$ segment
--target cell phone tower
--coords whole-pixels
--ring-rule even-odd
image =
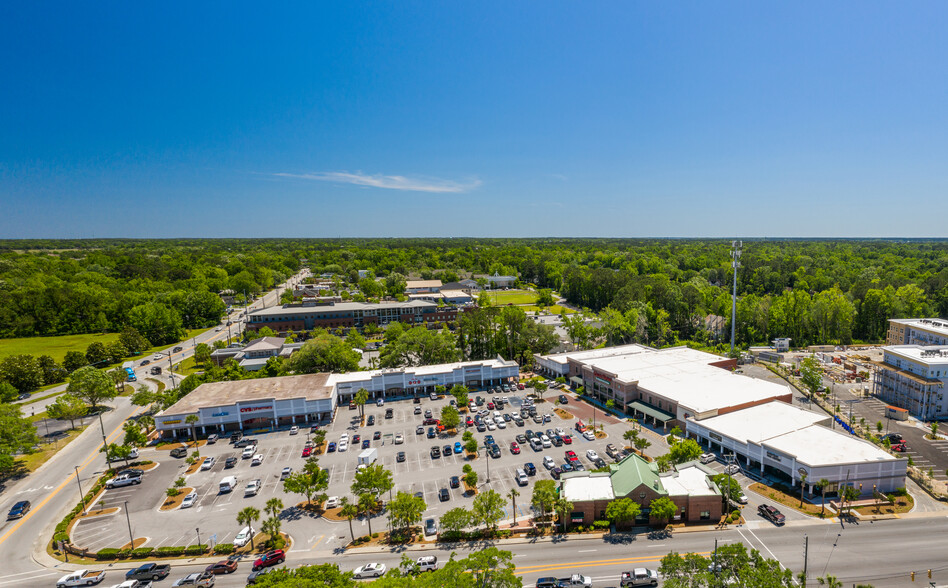
[[[736,313],[737,289],[737,271],[740,266],[740,261],[742,245],[742,241],[736,240],[732,242],[731,255],[732,259],[733,279],[732,307],[731,326],[731,344],[730,353],[731,357],[735,357],[735,344],[736,322],[737,318]]]

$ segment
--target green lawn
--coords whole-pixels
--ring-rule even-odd
[[[28,354],[37,357],[43,355],[48,355],[58,362],[62,361],[66,353],[70,351],[79,351],[84,352],[91,343],[98,341],[106,344],[118,339],[119,333],[111,333],[109,334],[92,334],[39,337],[0,339],[0,358],[13,355]]]
[[[198,366],[195,361],[193,355],[176,364],[175,365],[175,373],[187,376],[199,372],[203,372],[203,367]]]
[[[559,305],[553,305],[548,307],[542,307],[542,311],[543,310],[548,310],[551,314],[560,315],[564,309],[568,315],[577,312],[575,310],[563,307]],[[538,312],[541,308],[534,305],[526,305],[524,306],[519,306],[526,312]]]
[[[517,305],[524,304],[531,304],[535,302],[537,297],[537,293],[525,290],[510,290],[504,291],[487,292],[493,304],[497,306],[511,304]]]

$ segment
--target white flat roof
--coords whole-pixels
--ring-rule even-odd
[[[824,466],[833,466],[841,464],[889,461],[898,461],[898,458],[886,452],[867,441],[848,434],[817,425],[809,427],[767,440],[765,445],[789,455],[793,455],[798,461],[813,467]]]
[[[670,496],[712,496],[720,494],[708,479],[708,473],[696,465],[692,465],[678,470],[676,475],[661,476],[660,481]]]
[[[614,496],[611,478],[608,473],[603,473],[598,475],[594,474],[571,477],[564,478],[562,483],[563,495],[566,499],[572,502],[580,501],[603,500],[612,500]]]
[[[460,368],[485,366],[495,369],[518,367],[516,362],[497,359],[485,360],[421,366],[392,369],[382,369],[335,374],[329,374],[329,385],[334,385],[343,382],[350,382],[365,381],[384,374],[396,374],[431,375],[449,373]]]
[[[773,401],[767,403],[698,421],[700,426],[726,437],[743,442],[760,443],[774,437],[809,427],[817,423],[831,419],[828,415],[804,410],[781,401]]]
[[[948,363],[948,346],[944,345],[933,345],[929,346],[915,345],[895,345],[883,347],[883,352],[895,354],[920,364],[931,365],[940,365]]]
[[[734,374],[726,370],[709,364],[728,360],[720,356],[682,347],[587,361],[586,365],[596,370],[613,374],[618,380],[629,383],[637,381],[639,387],[674,401],[682,407],[699,414],[725,407],[757,402],[791,393],[787,386]]]
[[[560,353],[540,356],[543,359],[564,365],[571,359],[584,362],[595,359],[632,354],[641,353],[647,351],[655,351],[651,348],[637,344],[629,344],[620,346],[608,347],[589,350]]]
[[[916,329],[923,330],[945,336],[948,336],[948,320],[935,318],[912,318],[908,319],[890,319],[890,321],[912,327]]]

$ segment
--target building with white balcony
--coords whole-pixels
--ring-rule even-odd
[[[919,345],[894,345],[883,348],[883,362],[874,362],[877,368],[873,374],[872,393],[888,404],[907,410],[910,415],[925,421],[948,420],[948,401],[945,396],[946,384],[948,380],[948,345],[923,346]]]

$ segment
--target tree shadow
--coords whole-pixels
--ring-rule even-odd
[[[614,545],[623,545],[631,543],[635,541],[638,535],[631,533],[611,533],[603,536],[603,542]]]
[[[650,540],[664,540],[668,539],[672,537],[672,531],[665,529],[655,530],[648,532],[647,537]]]

